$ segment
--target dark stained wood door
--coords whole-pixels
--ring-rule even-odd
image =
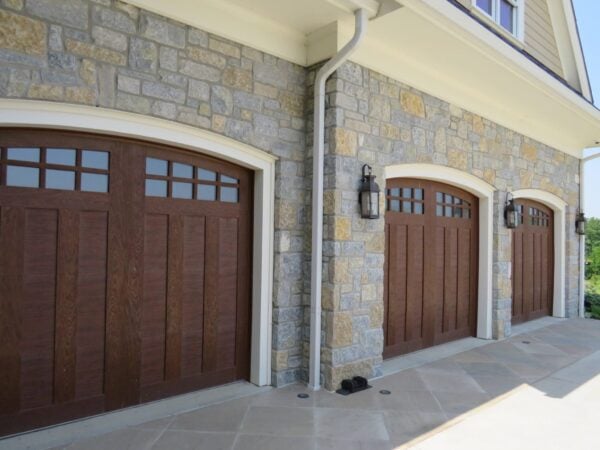
[[[385,227],[386,233],[385,274],[384,359],[463,337],[476,335],[478,245],[478,199],[469,193],[453,187],[431,181],[412,179],[387,179]]]
[[[249,376],[250,333],[252,174],[249,170],[198,154],[142,142],[71,132],[3,129],[0,138],[0,435],[6,435],[241,379]]]
[[[554,251],[553,210],[537,202],[526,199],[518,199],[516,203],[519,213],[519,226],[513,230],[512,267],[512,282],[513,290],[512,313],[512,323],[514,324],[546,316],[552,314],[554,259]]]

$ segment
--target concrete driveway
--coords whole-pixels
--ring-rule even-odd
[[[521,333],[501,342],[479,343],[475,348],[400,371],[372,382],[372,389],[346,397],[326,392],[309,392],[303,385],[296,385],[234,400],[122,429],[100,436],[74,442],[59,448],[78,449],[240,449],[280,450],[315,449],[371,450],[401,448],[436,449],[599,449],[596,427],[600,421],[600,321],[574,319],[542,322],[543,327]],[[310,393],[307,399],[298,398],[297,393]],[[389,395],[381,394],[381,390],[391,391]],[[426,353],[422,353],[422,360],[427,361]]]

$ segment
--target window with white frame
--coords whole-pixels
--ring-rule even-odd
[[[519,10],[521,7],[521,0],[474,0],[475,6],[480,10],[490,17],[493,21],[512,34],[518,37],[519,33]]]

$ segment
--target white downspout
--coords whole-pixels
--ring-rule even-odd
[[[325,88],[326,80],[355,50],[366,32],[368,18],[366,10],[361,8],[355,12],[355,33],[351,40],[319,70],[315,77],[314,88],[314,126],[313,149],[313,180],[312,203],[312,240],[311,275],[311,305],[309,381],[309,387],[316,391],[320,389],[321,314],[322,259],[323,223],[323,183],[324,176]]]
[[[580,237],[580,258],[579,287],[580,285],[579,294],[579,317],[585,317],[584,307],[585,295],[585,234]],[[580,160],[580,190],[579,207],[582,212],[584,210],[585,190],[584,178],[585,172],[585,163],[596,158],[600,158],[600,154],[594,154]]]

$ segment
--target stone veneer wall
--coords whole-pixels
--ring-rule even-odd
[[[568,317],[576,316],[578,307],[578,274],[579,240],[574,230],[574,217],[578,203],[579,181],[579,168],[577,159],[457,107],[353,63],[345,63],[328,83],[328,152],[326,156],[324,264],[326,268],[323,285],[324,324],[323,373],[327,389],[337,388],[342,379],[357,374],[370,377],[379,375],[383,342],[384,219],[366,220],[360,218],[357,197],[362,164],[371,164],[381,188],[385,189],[384,166],[403,163],[429,163],[453,167],[479,177],[497,188],[494,200],[493,285],[493,336],[498,339],[510,335],[511,303],[511,233],[503,225],[503,207],[507,192],[527,188],[541,189],[553,193],[567,202],[566,229],[567,254],[566,309]]]
[[[304,113],[305,69],[269,55],[114,0],[0,0],[0,97],[42,100],[82,104],[110,108],[163,118],[212,131],[256,147],[279,157],[276,169],[275,261],[273,311],[273,384],[280,385],[299,380],[302,360],[301,331],[303,316],[302,308],[305,193],[305,126]]]
[[[275,256],[273,311],[273,384],[277,386],[307,378],[310,325],[310,232],[312,152],[312,86],[315,68],[306,69],[258,51],[150,13],[116,0],[0,0],[0,97],[75,103],[121,110],[173,120],[218,133],[276,155]],[[496,339],[510,335],[510,281],[511,237],[501,218],[506,191],[532,187],[550,191],[567,201],[567,315],[577,314],[578,276],[578,241],[574,231],[574,215],[578,200],[578,160],[563,153],[353,63],[345,63],[327,84],[324,245],[322,378],[327,389],[335,389],[343,378],[359,374],[371,377],[380,373],[382,347],[384,236],[384,220],[362,220],[358,213],[357,193],[362,164],[370,163],[384,189],[383,168],[390,164],[422,162],[451,166],[470,173],[495,186],[493,325]]]

